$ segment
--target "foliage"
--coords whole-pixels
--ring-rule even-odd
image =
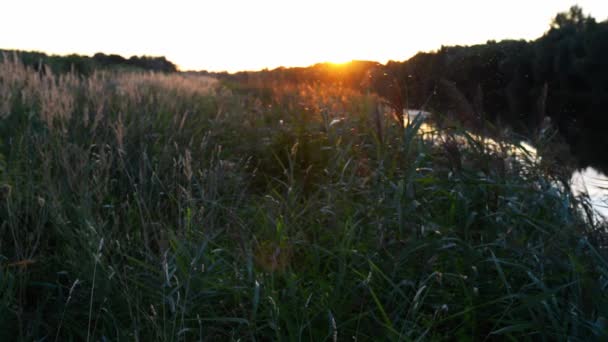
[[[90,75],[97,70],[120,70],[143,71],[152,71],[169,73],[177,71],[177,67],[171,62],[164,57],[137,56],[133,56],[128,59],[118,55],[106,55],[102,53],[98,53],[91,57],[74,54],[63,56],[49,55],[39,52],[34,52],[3,50],[0,49],[0,60],[7,58],[6,56],[16,55],[25,65],[30,66],[38,70],[43,71],[48,67],[53,73],[63,74],[74,72],[80,75]]]
[[[556,15],[549,31],[542,37],[532,42],[520,41],[490,41],[486,44],[467,47],[443,47],[435,53],[422,53],[402,63],[389,62],[383,71],[384,78],[394,78],[401,90],[401,97],[413,108],[419,108],[425,103],[430,110],[451,114],[463,121],[476,121],[480,116],[500,125],[507,124],[522,134],[533,136],[548,116],[569,143],[580,167],[591,165],[603,170],[608,171],[608,161],[600,151],[605,151],[608,143],[603,130],[608,124],[605,113],[608,103],[608,65],[605,61],[608,54],[608,21],[598,23],[592,18],[584,15],[581,8],[574,6],[567,12]],[[380,83],[388,83],[380,78]],[[426,100],[433,94],[431,101]]]
[[[13,59],[0,62],[0,95],[4,106],[0,120],[2,168],[0,175],[0,329],[3,340],[347,340],[461,340],[510,339],[577,340],[606,339],[608,265],[604,246],[598,242],[604,227],[583,215],[584,203],[540,161],[524,151],[515,155],[508,136],[498,149],[488,148],[486,141],[458,128],[435,131],[424,129],[419,118],[401,128],[376,96],[343,88],[309,84],[262,89],[237,83],[228,88],[202,76],[123,73],[95,73],[89,78],[36,72]]]
[[[248,85],[255,88],[279,88],[289,84],[316,83],[328,86],[339,86],[381,95],[399,112],[406,108],[424,109],[445,114],[467,124],[467,128],[480,130],[473,124],[487,120],[500,127],[507,126],[528,137],[534,136],[548,117],[568,142],[578,161],[576,167],[593,166],[608,173],[608,160],[605,153],[608,145],[604,129],[608,124],[606,112],[608,105],[608,65],[605,61],[608,55],[608,21],[600,22],[584,14],[580,7],[574,6],[567,12],[557,14],[547,32],[536,41],[507,40],[471,46],[443,46],[438,51],[427,53],[422,52],[403,62],[390,61],[385,66],[375,62],[354,61],[345,67],[324,63],[305,68],[281,68],[256,72],[244,72],[233,75],[215,74],[221,79]]]

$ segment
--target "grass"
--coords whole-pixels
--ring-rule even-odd
[[[272,90],[234,86],[226,87],[210,79],[177,75],[98,73],[86,79],[71,75],[41,75],[8,57],[0,65],[0,327],[3,340],[136,340],[140,341],[245,340],[335,341],[340,340],[606,340],[608,265],[605,249],[598,242],[605,228],[585,212],[585,199],[572,196],[562,168],[546,158],[511,157],[509,149],[483,149],[483,138],[464,145],[451,136],[467,133],[457,127],[436,132],[422,131],[417,120],[402,129],[375,96],[323,85],[274,85]]]

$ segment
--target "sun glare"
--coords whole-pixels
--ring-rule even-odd
[[[352,64],[352,60],[345,60],[343,61],[332,61],[328,62],[328,64],[337,69],[341,69],[346,68]]]
[[[32,11],[30,1],[7,1],[3,9],[0,30],[0,48],[43,51],[54,54],[78,53],[91,55],[97,52],[112,54],[165,56],[184,70],[233,71],[295,66],[306,66],[325,61],[340,65],[352,60],[369,60],[384,63],[390,60],[405,60],[417,52],[438,49],[442,45],[463,45],[483,43],[490,39],[536,39],[546,31],[551,18],[571,5],[572,0],[553,0],[549,2],[533,2],[522,0],[507,2],[472,0],[453,2],[434,0],[415,2],[392,0],[380,0],[373,2],[339,0],[333,1],[310,0],[306,2],[270,0],[259,3],[241,0],[206,2],[177,0],[170,6],[159,0],[136,0],[130,1],[108,0],[102,4],[86,4],[73,0],[57,0],[52,2],[37,0],[36,11]],[[604,0],[578,0],[578,4],[601,21],[608,15],[608,3]],[[25,18],[33,24],[22,30]],[[515,26],[512,18],[519,18]]]

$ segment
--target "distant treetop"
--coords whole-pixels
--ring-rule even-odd
[[[141,56],[133,56],[128,59],[116,54],[111,54],[97,53],[92,57],[73,54],[66,56],[48,55],[41,52],[6,50],[0,50],[0,60],[6,55],[10,55],[15,54],[23,63],[36,69],[49,67],[53,72],[62,73],[73,71],[87,76],[95,70],[106,69],[125,69],[164,72],[168,73],[177,72],[177,68],[175,64],[163,57]]]

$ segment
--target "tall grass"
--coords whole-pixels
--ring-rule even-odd
[[[425,138],[416,119],[403,130],[374,96],[319,86],[273,87],[270,97],[253,91],[230,90],[206,78],[150,74],[96,74],[89,78],[38,73],[7,57],[0,66],[1,117],[0,122],[0,330],[5,340],[308,340],[476,340],[499,339],[585,340],[606,338],[608,266],[605,250],[590,237],[602,233],[600,225],[593,225],[581,214],[579,202],[536,158],[510,158],[509,152],[459,144],[447,131],[435,140]]]

